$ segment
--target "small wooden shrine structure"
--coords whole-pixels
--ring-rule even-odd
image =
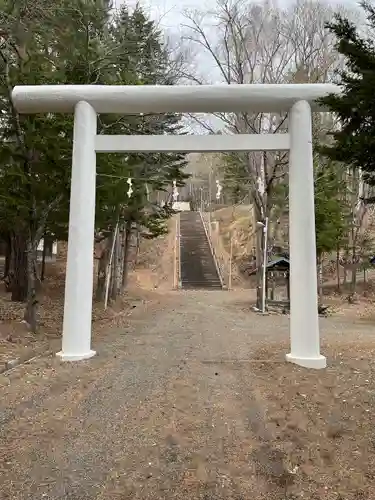
[[[282,307],[286,309],[290,309],[290,263],[288,258],[284,257],[278,257],[269,261],[266,268],[266,307],[271,306]]]

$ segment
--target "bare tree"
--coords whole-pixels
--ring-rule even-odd
[[[342,63],[334,49],[334,39],[325,28],[325,22],[331,19],[336,9],[323,0],[298,0],[285,10],[268,0],[258,3],[241,0],[218,0],[215,7],[209,12],[186,12],[186,23],[184,27],[184,39],[199,55],[194,74],[185,74],[185,77],[196,84],[218,82],[231,84],[266,83],[299,83],[332,81],[335,71]],[[246,184],[252,195],[255,220],[263,221],[273,213],[274,201],[273,197],[274,187],[285,179],[288,155],[263,152],[235,156],[242,185]],[[287,130],[287,115],[278,113],[253,113],[245,111],[241,113],[220,113],[216,115],[222,124],[216,127],[208,117],[192,117],[210,132],[241,133],[281,133]],[[257,243],[258,269],[263,242],[260,235]],[[198,70],[203,67],[204,72]]]

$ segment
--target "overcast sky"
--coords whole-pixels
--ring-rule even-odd
[[[154,20],[160,21],[163,26],[167,28],[173,28],[178,29],[179,25],[184,22],[183,11],[187,9],[197,9],[205,11],[214,6],[217,2],[217,0],[140,0],[141,3],[151,15]],[[352,5],[360,3],[356,0],[331,0],[330,3]],[[286,0],[280,0],[276,3],[283,5],[288,5],[292,1]],[[137,0],[126,0],[128,4],[132,5],[137,3]],[[124,1],[122,0],[114,0],[117,7]]]
[[[172,34],[173,45],[182,36],[182,32],[187,30],[180,26],[189,22],[183,14],[187,11],[199,10],[205,12],[213,10],[218,0],[122,0],[114,0],[115,7],[119,7],[124,1],[130,6],[134,6],[138,3],[142,5],[151,18],[157,22],[166,34]],[[197,47],[190,46],[189,48],[195,64],[205,68],[204,72],[205,76],[213,83],[221,81],[220,74],[212,58],[204,51],[196,51]]]
[[[141,0],[140,2],[151,15],[154,20],[160,21],[163,26],[167,28],[178,29],[179,25],[184,22],[184,18],[182,12],[187,9],[196,9],[198,8],[203,9],[206,5],[211,7],[216,4],[216,0]],[[136,0],[127,0],[127,3],[131,5],[137,3]],[[115,5],[118,6],[122,3],[122,0],[115,0]]]

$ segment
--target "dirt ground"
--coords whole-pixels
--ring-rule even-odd
[[[288,316],[260,316],[250,311],[250,292],[140,292],[136,306],[117,324],[96,333],[93,344],[99,355],[91,360],[74,364],[62,363],[52,356],[39,358],[1,377],[0,430],[0,498],[6,500],[62,499],[81,500],[137,499],[232,500],[301,498],[347,500],[375,498],[374,371],[375,329],[372,323],[353,318],[349,322],[341,315],[321,319],[324,353],[329,357],[327,370],[310,371],[285,363],[284,356],[288,349]]]
[[[10,302],[10,294],[6,293],[4,284],[0,282],[0,374],[8,362],[18,358],[23,359],[31,356],[35,353],[58,349],[61,342],[65,279],[66,253],[65,243],[61,258],[56,262],[46,264],[46,278],[38,293],[38,334],[34,335],[29,332],[26,325],[22,321],[25,307],[23,303]],[[173,272],[176,218],[172,217],[169,223],[169,230],[167,234],[153,240],[142,240],[139,254],[136,264],[131,263],[129,274],[129,292],[117,300],[116,304],[110,304],[105,312],[102,305],[93,301],[93,329],[101,331],[105,324],[108,328],[119,320],[131,310],[134,304],[142,300],[144,290],[171,290],[173,286]],[[94,275],[94,286],[96,281],[96,269]]]
[[[50,266],[49,273],[43,285],[43,293],[38,293],[38,333],[35,335],[30,332],[26,324],[22,321],[25,307],[22,303],[10,302],[10,296],[5,291],[2,282],[0,286],[0,374],[7,362],[19,358],[28,358],[36,353],[44,352],[53,349],[58,349],[61,343],[62,323],[63,319],[65,274],[57,266]],[[102,328],[103,324],[110,326],[125,314],[133,307],[133,303],[139,299],[136,294],[131,294],[121,298],[104,312],[103,304],[93,303],[93,325],[94,331]]]

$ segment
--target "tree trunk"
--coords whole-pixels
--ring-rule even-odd
[[[116,247],[116,253],[115,268],[116,272],[114,278],[114,285],[115,297],[116,299],[121,292],[122,277],[123,259],[123,247],[122,242],[124,229],[122,224],[122,230],[117,232]]]
[[[10,284],[11,298],[12,301],[23,302],[27,299],[28,293],[28,268],[27,245],[28,245],[26,231],[18,231],[13,233],[12,240],[12,247],[13,251],[11,269],[10,273],[12,277]]]
[[[119,273],[119,266],[118,266],[120,247],[119,249],[120,237],[120,232],[121,231],[117,230],[116,235],[114,246],[114,252],[112,262],[112,268],[110,286],[110,297],[112,300],[116,300],[119,292],[117,286],[119,279],[118,277]]]
[[[119,239],[119,254],[118,259],[119,257],[118,266],[119,266],[118,281],[117,286],[119,294],[123,293],[122,292],[122,284],[124,268],[124,259],[125,243],[126,235],[125,224],[122,224],[122,227]]]
[[[122,226],[120,241],[121,239],[121,243],[120,245],[121,249],[121,253],[120,257],[121,261],[120,263],[119,284],[119,288],[122,294],[122,285],[124,270],[124,258],[126,239],[126,231],[124,223]]]
[[[343,265],[344,271],[343,282],[344,290],[347,284],[348,275],[347,272],[348,271],[347,264],[349,260],[349,250],[347,247],[345,251],[344,262],[344,267]]]
[[[357,268],[354,264],[352,269],[351,284],[351,295],[354,295],[356,291],[357,279]]]
[[[263,234],[262,230],[258,227],[257,222],[261,220],[261,215],[257,209],[255,202],[253,205],[254,225],[254,230],[256,233],[256,270],[257,268],[256,277],[257,286],[256,291],[257,291],[256,298],[256,307],[261,310],[262,304],[262,273],[263,257],[262,253],[263,247]]]
[[[107,276],[108,263],[110,252],[110,239],[108,239],[104,248],[101,253],[98,266],[98,272],[97,285],[95,295],[95,300],[100,302],[104,302],[105,298],[105,292]]]
[[[127,221],[125,227],[125,238],[124,242],[123,261],[122,285],[121,288],[123,293],[127,285],[128,275],[128,268],[129,254],[131,238],[132,231],[131,230],[132,225],[131,221]]]
[[[47,248],[46,235],[44,235],[43,240],[43,247],[42,258],[41,269],[41,273],[40,280],[43,281],[44,281],[45,275],[45,266],[46,252]]]
[[[136,232],[136,249],[134,261],[134,265],[136,265],[137,264],[140,251],[141,237],[142,230],[140,225],[138,224],[137,223]],[[131,243],[129,239],[129,247]]]
[[[351,285],[351,295],[354,295],[356,291],[357,279],[357,260],[356,249],[354,245],[353,244],[352,255],[352,266]]]
[[[9,275],[11,265],[12,251],[12,242],[11,233],[7,232],[4,239],[5,243],[5,259],[4,268],[3,279],[7,278]]]
[[[30,325],[30,328],[33,333],[37,333],[37,308],[38,302],[36,296],[36,285],[35,272],[37,257],[37,243],[29,239],[27,246],[27,277],[28,287],[27,300],[27,304],[24,316],[24,320]]]
[[[319,304],[323,303],[322,302],[323,294],[323,258],[321,254],[319,255],[318,256],[317,276],[318,282],[317,284],[318,288],[318,296]]]
[[[340,271],[340,250],[341,249],[337,248],[336,255],[336,265],[337,283],[337,290],[339,293],[341,288]]]

